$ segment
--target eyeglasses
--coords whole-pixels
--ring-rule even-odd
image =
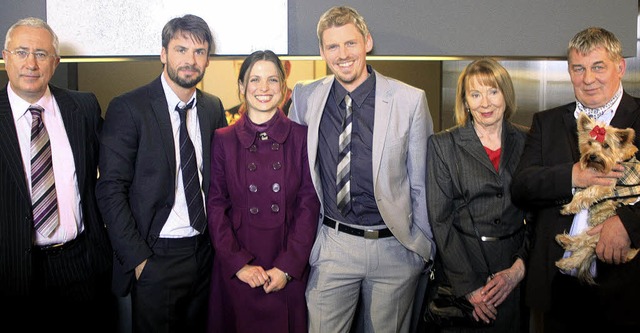
[[[36,60],[39,61],[43,61],[47,60],[47,58],[51,57],[55,57],[55,55],[51,55],[46,52],[42,51],[29,52],[29,51],[19,49],[14,51],[10,51],[5,49],[5,51],[6,51],[10,53],[14,56],[21,60],[26,60],[29,55],[33,54]]]

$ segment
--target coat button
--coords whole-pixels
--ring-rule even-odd
[[[280,147],[279,143],[273,143],[271,147],[272,150],[274,151],[278,151]]]
[[[249,188],[250,192],[254,192],[253,193],[257,192],[257,190],[258,190],[256,185],[255,184],[251,184],[250,186],[249,184]]]
[[[256,214],[260,211],[259,210],[257,207],[251,207],[249,210],[251,214],[255,215]]]
[[[274,183],[272,186],[272,187],[273,192],[277,192],[276,193],[280,191],[280,185],[278,183]]]
[[[254,144],[250,146],[249,149],[250,152],[256,152],[257,150],[257,146]]]
[[[277,162],[273,163],[273,168],[274,170],[278,170],[281,169],[282,165],[280,162]]]
[[[503,194],[504,193],[501,192],[497,193],[497,197],[500,198],[504,197],[503,196]]]
[[[500,219],[496,219],[492,222],[496,225],[497,225],[501,223]]]
[[[279,212],[279,210],[280,210],[278,205],[276,204],[272,204],[271,207],[272,212],[276,212],[275,213]]]
[[[248,166],[248,170],[251,171],[255,171],[257,168],[256,164],[252,162],[253,163],[249,163]]]

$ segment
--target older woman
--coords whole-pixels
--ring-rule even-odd
[[[307,313],[304,293],[309,271],[308,260],[316,232],[320,205],[311,178],[307,156],[306,127],[290,121],[278,107],[284,96],[286,87],[284,70],[280,61],[274,53],[268,50],[255,52],[246,58],[241,67],[238,80],[240,94],[247,111],[231,126],[216,131],[212,144],[211,181],[208,203],[208,220],[210,233],[215,250],[211,286],[209,331],[222,333],[267,331],[276,332],[307,332]]]
[[[512,204],[510,192],[510,183],[524,146],[526,130],[508,121],[516,109],[515,94],[509,73],[495,60],[484,58],[470,63],[461,74],[458,81],[455,106],[455,114],[457,126],[430,137],[428,147],[428,212],[437,247],[436,269],[440,269],[442,278],[448,280],[457,296],[465,296],[474,307],[473,315],[476,320],[492,324],[479,329],[463,327],[452,327],[445,331],[458,331],[516,332],[520,329],[520,283],[524,276],[529,233],[524,222],[525,213]]]

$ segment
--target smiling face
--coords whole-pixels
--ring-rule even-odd
[[[270,117],[276,112],[277,108],[283,97],[282,90],[284,82],[282,76],[273,62],[265,60],[258,60],[251,68],[244,80],[245,83],[239,82],[239,89],[246,102],[247,110],[249,116],[252,120],[257,121],[257,117],[263,118],[262,112]]]
[[[589,108],[597,108],[603,106],[612,99],[619,87],[626,68],[626,64],[624,58],[614,61],[603,47],[597,47],[586,54],[582,54],[574,49],[569,52],[568,59],[568,68],[576,99]]]
[[[53,37],[46,29],[27,26],[17,26],[12,32],[7,46],[7,50],[2,51],[6,71],[8,75],[11,87],[16,94],[29,103],[34,103],[40,99],[46,91],[49,82],[55,71],[60,60],[57,56],[53,44]],[[21,59],[16,55],[7,51],[15,52],[17,50],[22,50],[28,52],[42,52],[48,55],[44,60],[37,60],[33,54],[29,54],[25,59]]]
[[[320,51],[321,55],[336,78],[343,86],[348,91],[352,91],[365,81],[368,75],[366,68],[366,54],[372,50],[373,42],[370,34],[364,37],[353,23],[349,23],[342,26],[336,26],[326,29],[322,34],[322,41]]]
[[[164,70],[169,80],[170,78],[170,85],[174,84],[183,88],[188,89],[194,88],[202,79],[205,73],[205,70],[209,63],[208,50],[209,46],[207,42],[199,42],[192,36],[185,33],[179,32],[169,42],[167,48],[162,47],[161,56],[161,62],[165,65]]]
[[[467,82],[466,89],[465,102],[470,111],[475,123],[481,126],[486,127],[494,126],[501,123],[505,113],[506,105],[504,96],[502,92],[499,88],[480,82],[477,77],[471,77]]]

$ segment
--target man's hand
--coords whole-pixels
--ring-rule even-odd
[[[134,271],[135,272],[135,276],[136,280],[138,280],[143,270],[145,265],[146,265],[147,259],[144,260],[144,261],[137,266],[136,267]]]
[[[612,170],[612,171],[606,174],[591,168],[582,169],[580,162],[576,162],[573,166],[572,171],[572,187],[583,188],[593,185],[612,186],[616,183],[618,178],[622,177],[624,168],[621,164],[617,164]]]
[[[596,246],[596,255],[603,262],[611,264],[618,264],[625,263],[628,251],[630,251],[631,241],[627,232],[618,215],[616,215],[609,218],[602,223],[587,231],[587,235],[595,235],[600,234],[599,240]]]

